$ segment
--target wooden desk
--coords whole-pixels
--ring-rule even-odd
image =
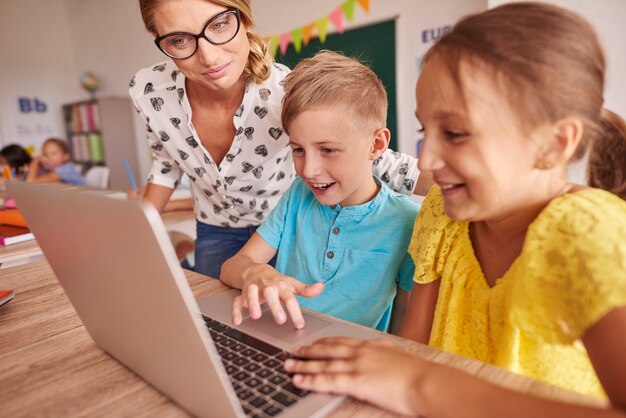
[[[4,246],[0,246],[0,268],[6,268],[11,267],[31,261],[37,260],[43,258],[43,253],[36,240],[30,240],[21,243]]]
[[[57,281],[47,262],[39,261],[0,272],[0,288],[17,290],[15,299],[0,309],[0,393],[3,398],[1,416],[30,416],[64,417],[73,416],[148,416],[171,417],[188,416],[184,411],[129,370],[98,348],[89,336]],[[415,343],[410,343],[410,349],[419,356],[460,368],[486,379],[517,390],[584,404],[604,405],[598,401],[571,393],[482,363],[443,352]],[[392,415],[366,404],[348,399],[330,414],[331,417],[384,417]],[[195,297],[222,291],[227,288],[220,282],[192,272],[185,272]]]

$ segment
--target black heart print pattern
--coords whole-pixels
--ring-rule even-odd
[[[236,178],[236,176],[227,176],[229,177],[225,177],[225,179],[224,179],[227,184],[232,185],[232,184]]]
[[[260,179],[262,177],[263,167],[264,166],[259,166],[252,170],[253,174],[256,179]]]
[[[244,131],[244,128],[242,127],[238,127],[237,131],[236,132],[236,136],[240,136]]]
[[[284,177],[285,179],[285,173],[281,171],[280,171],[277,176],[276,181],[278,182],[282,180]]]
[[[385,183],[389,183],[390,181],[390,177],[388,172],[386,172],[381,176],[381,180],[385,182]]]
[[[179,149],[177,149],[178,153],[182,160],[186,160],[189,156],[187,153]]]
[[[265,199],[261,205],[261,209],[263,210],[267,210],[269,207],[268,201],[266,200]]]
[[[160,111],[164,103],[163,99],[159,97],[154,97],[150,99],[150,101],[155,111]]]
[[[240,204],[238,205],[243,205],[244,201],[240,198],[232,198],[233,203]]]
[[[178,88],[177,90],[179,101],[182,101],[183,98],[185,93],[183,88]]]
[[[162,143],[155,143],[151,145],[151,148],[156,151],[160,151],[164,148],[163,147]]]
[[[238,217],[231,215],[230,214],[229,218],[232,222],[236,224],[238,223],[240,219]]]
[[[379,165],[383,158],[382,156],[373,161],[373,166],[377,166]]]
[[[400,165],[399,174],[401,175],[406,175],[408,172],[408,163],[404,163]]]
[[[254,113],[261,119],[262,119],[267,115],[268,111],[269,110],[265,107],[256,106],[254,110]]]
[[[414,180],[410,179],[405,179],[403,183],[403,186],[409,191],[413,191],[415,183]]]
[[[169,135],[165,132],[163,131],[159,131],[159,137],[162,142],[166,142],[170,140],[170,139]]]
[[[255,216],[255,218],[259,220],[263,220],[264,219],[264,215],[263,212],[258,212]]]
[[[273,173],[268,179],[268,181],[270,181],[275,177],[277,173]]]
[[[254,149],[254,153],[263,157],[267,157],[268,155],[268,151],[266,146],[264,145],[259,145]]]
[[[269,96],[271,95],[271,91],[268,89],[260,89],[259,92],[259,96],[262,100],[267,101],[269,100]]]
[[[193,182],[194,182],[196,181],[196,177],[192,176],[193,175],[188,175],[189,179]]]
[[[144,88],[144,94],[148,94],[153,92],[155,91],[152,82],[151,84],[150,82],[146,84]]]
[[[203,177],[205,173],[206,175],[206,170],[204,168],[200,167],[196,167],[195,169],[194,167],[194,171],[199,177]]]
[[[172,81],[176,82],[177,77],[179,72],[178,70],[175,70],[171,72],[171,75]]]
[[[244,162],[246,161],[242,162],[242,171],[243,173],[247,173],[248,172],[254,168],[254,166],[248,162]]]
[[[129,88],[131,88],[135,86],[136,85],[135,76],[133,76],[130,81],[129,84]],[[137,109],[137,112],[139,112],[139,109]]]
[[[180,129],[179,126],[181,122],[182,121],[178,118],[174,117],[175,118],[170,118],[170,122],[171,122],[174,128],[179,129]]]
[[[213,196],[213,192],[212,192],[208,189],[202,189],[203,193],[208,197],[209,197]]]
[[[252,188],[252,186],[250,185],[242,187],[239,190],[239,191],[246,192],[250,191]]]
[[[215,214],[218,215],[221,213],[222,209],[221,207],[215,204],[213,204],[213,209]]]
[[[244,105],[241,105],[237,110],[235,113],[235,117],[241,117],[242,113],[243,115],[244,109]]]
[[[212,163],[209,157],[205,154],[204,155],[204,162],[209,165],[212,165]]]
[[[168,91],[172,91],[176,89],[176,86],[169,86],[171,87],[167,87],[166,90]]]
[[[253,139],[254,128],[253,127],[249,127],[244,130],[244,134],[248,141]]]
[[[266,190],[264,189],[260,189],[262,190],[259,190],[256,192],[257,196],[264,195],[262,194],[266,193]]]
[[[197,148],[198,147],[198,143],[193,136],[189,136],[191,137],[187,137],[186,140],[187,144],[193,148]]]
[[[251,199],[253,200],[249,201],[249,207],[250,209],[254,209],[256,206],[256,199]]]
[[[200,215],[202,219],[207,219],[208,217],[208,216],[203,210],[202,212],[201,210]]]
[[[283,132],[282,128],[277,128],[273,127],[268,130],[269,135],[276,140],[277,140],[282,136]]]
[[[157,71],[161,72],[165,71],[166,67],[166,65],[165,64],[161,64],[153,67],[153,71]]]

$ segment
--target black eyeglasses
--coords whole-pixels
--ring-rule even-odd
[[[169,57],[176,60],[180,60],[188,58],[195,54],[198,48],[198,42],[201,37],[215,45],[222,45],[231,41],[238,33],[240,26],[240,11],[234,8],[230,8],[225,11],[209,19],[200,33],[194,34],[187,32],[174,32],[156,38],[155,43],[162,52]]]

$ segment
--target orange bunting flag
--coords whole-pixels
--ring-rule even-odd
[[[349,0],[345,2],[340,6],[344,14],[349,21],[352,21],[354,17],[354,10],[355,0]]]
[[[315,23],[310,23],[312,24],[307,25],[302,28],[302,38],[304,46],[308,45],[309,42],[312,36],[312,32],[315,26]]]
[[[344,30],[344,28],[343,13],[341,8],[337,8],[336,10],[331,13],[328,17],[333,24],[336,28],[339,33],[343,34]]]
[[[369,0],[356,0],[361,7],[362,7],[365,12],[369,14],[370,9],[369,6]]]
[[[303,35],[303,31],[302,28],[296,28],[298,29],[294,29],[291,33],[292,42],[296,53],[300,53],[302,48]]]
[[[285,55],[289,44],[291,41],[291,34],[289,33],[285,33],[281,35],[280,36],[280,47],[281,55]]]
[[[324,44],[326,40],[329,21],[329,17],[324,17],[322,18],[317,20],[315,23],[320,41]]]

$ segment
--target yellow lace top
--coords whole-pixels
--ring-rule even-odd
[[[555,198],[529,226],[522,251],[504,275],[491,288],[487,283],[473,249],[469,235],[468,222],[454,221],[445,214],[440,190],[436,185],[428,195],[417,218],[409,251],[415,262],[416,269],[414,279],[415,283],[428,283],[441,278],[440,288],[429,345],[488,363],[562,387],[589,395],[606,398],[580,339],[588,328],[614,308],[626,305],[626,202],[607,192],[596,189],[587,189]]]

